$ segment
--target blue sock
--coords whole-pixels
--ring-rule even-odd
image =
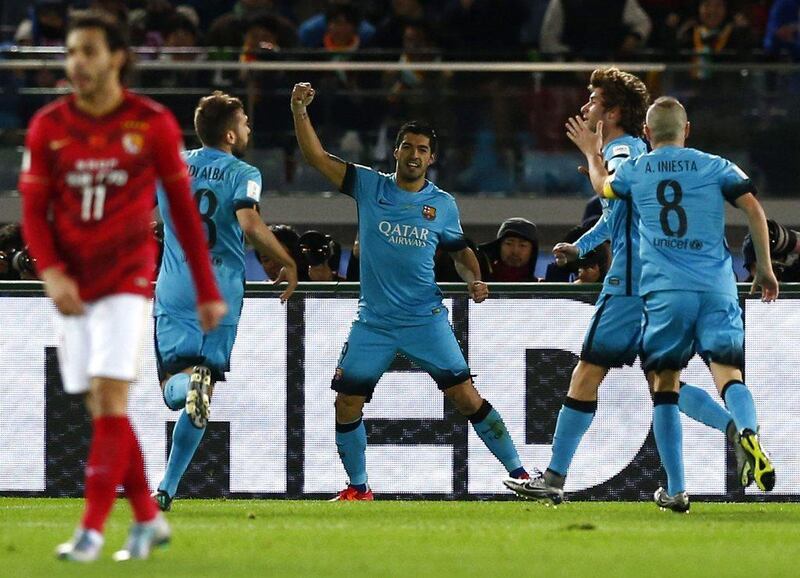
[[[356,422],[345,424],[336,423],[335,439],[339,455],[349,479],[349,484],[362,492],[367,490],[366,449],[367,443],[366,430],[361,417]]]
[[[181,411],[180,416],[174,427],[171,448],[167,468],[163,479],[157,488],[166,491],[171,497],[175,496],[179,483],[189,464],[205,432],[205,428],[199,429],[194,426],[185,411]]]
[[[185,405],[186,396],[188,392],[190,381],[190,376],[185,373],[178,373],[169,378],[164,387],[163,396],[166,404],[170,409],[175,410],[182,409]]]
[[[680,414],[678,406],[680,396],[675,392],[655,392],[653,396],[654,407],[653,412],[653,430],[659,455],[663,466],[667,474],[667,492],[671,497],[685,490],[684,469],[682,453],[682,430],[680,420]]]
[[[518,478],[524,470],[514,444],[500,415],[491,405],[488,401],[484,400],[481,406],[476,413],[468,417],[476,433],[495,457],[501,462],[508,472]]]
[[[682,383],[679,398],[679,407],[680,411],[689,417],[712,428],[725,432],[732,418],[731,414],[711,397],[706,391],[698,387],[688,384]]]
[[[559,413],[553,438],[552,455],[548,469],[562,476],[566,476],[575,453],[583,437],[593,421],[597,407],[597,401],[581,401],[567,396]]]
[[[722,391],[722,396],[730,413],[733,417],[738,431],[740,432],[744,429],[749,429],[754,432],[758,432],[758,426],[755,407],[753,398],[747,386],[742,381],[732,380],[725,385]]]

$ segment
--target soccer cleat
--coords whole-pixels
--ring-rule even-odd
[[[742,487],[746,488],[751,485],[754,480],[751,467],[748,459],[748,455],[742,445],[740,439],[740,435],[736,430],[734,422],[732,420],[727,427],[726,435],[733,445],[736,462],[737,472],[737,476]]]
[[[59,545],[56,549],[56,555],[58,559],[85,563],[94,561],[98,558],[104,542],[103,536],[96,530],[77,528],[71,541]]]
[[[210,415],[210,403],[209,392],[211,385],[211,372],[207,367],[199,365],[193,368],[190,377],[190,383],[186,398],[185,410],[192,424],[199,429],[204,429],[207,425]]]
[[[133,524],[130,530],[128,539],[124,548],[116,552],[113,556],[114,561],[124,561],[148,558],[153,547],[163,546],[169,543],[171,536],[171,531],[163,515],[159,513],[152,521],[144,523],[137,523]]]
[[[166,491],[159,489],[151,494],[154,499],[158,505],[159,509],[163,512],[170,511],[173,499]]]
[[[330,502],[337,501],[373,501],[374,499],[373,492],[368,488],[364,493],[349,485],[345,489],[341,491],[333,498],[329,500]]]
[[[659,487],[654,494],[654,500],[659,507],[663,510],[669,509],[677,513],[688,513],[690,509],[690,502],[688,494],[684,491],[680,492],[671,497],[663,487]]]
[[[766,451],[761,447],[758,435],[750,429],[744,429],[739,436],[739,442],[741,446],[746,454],[747,464],[742,473],[740,480],[744,481],[746,476],[752,476],[757,486],[763,491],[771,491],[775,485],[775,473],[774,468]]]
[[[504,486],[511,490],[521,497],[549,503],[555,506],[561,504],[564,500],[564,493],[563,489],[552,486],[546,482],[542,473],[534,469],[534,476],[527,479],[507,477],[503,481]]]

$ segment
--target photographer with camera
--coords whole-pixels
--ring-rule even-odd
[[[800,282],[800,232],[789,229],[771,219],[767,219],[770,258],[774,274],[780,282]],[[744,259],[744,266],[748,273],[746,281],[752,282],[756,268],[756,259],[755,252],[749,232],[745,237],[742,246],[742,252]]]
[[[327,234],[313,230],[304,232],[298,240],[298,246],[307,267],[309,280],[314,282],[335,281],[345,280],[339,274],[341,254],[341,246]]]
[[[11,223],[0,228],[0,280],[34,280],[38,279],[35,269],[35,261],[30,255],[27,246],[22,237],[22,229],[20,223]]]

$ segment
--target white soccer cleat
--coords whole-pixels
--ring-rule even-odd
[[[103,546],[104,540],[103,536],[96,530],[77,528],[71,541],[59,545],[56,549],[56,556],[62,560],[86,563],[95,561],[99,556]]]
[[[171,536],[171,530],[163,515],[160,512],[152,521],[144,523],[136,523],[131,527],[128,539],[124,548],[116,552],[113,556],[113,560],[118,562],[123,561],[142,559],[147,559],[153,547],[163,546],[169,543]]]
[[[199,429],[203,429],[207,426],[210,415],[210,398],[209,393],[211,386],[211,372],[207,367],[199,365],[194,367],[190,376],[190,385],[186,397],[185,410],[192,424]]]

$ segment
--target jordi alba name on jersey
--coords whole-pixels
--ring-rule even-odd
[[[638,295],[641,270],[639,251],[638,213],[630,200],[618,199],[602,199],[604,219],[610,232],[612,263],[604,281],[603,292],[616,295]],[[621,163],[630,158],[635,158],[647,152],[647,145],[642,139],[626,134],[608,143],[604,150],[604,157],[609,174],[613,174]]]
[[[236,324],[240,314],[245,284],[245,261],[244,236],[236,216],[236,211],[241,208],[255,206],[259,203],[262,183],[260,173],[257,169],[221,150],[206,147],[185,152],[184,156],[192,183],[192,190],[202,220],[205,225],[212,262],[221,293],[228,304],[229,312],[222,324]],[[186,318],[196,318],[196,300],[192,279],[185,256],[177,240],[163,190],[159,187],[158,200],[164,224],[164,252],[156,287],[155,315],[166,314]]]
[[[665,146],[621,164],[613,176],[611,184],[614,193],[621,198],[631,198],[640,216],[640,252],[642,263],[641,294],[662,290],[677,290],[721,293],[736,296],[735,276],[724,233],[725,217],[724,200],[734,203],[743,194],[756,191],[746,174],[728,160],[693,149],[673,146]]]
[[[348,164],[342,192],[356,199],[359,217],[360,269],[361,294],[359,304],[359,319],[367,323],[414,322],[443,313],[442,296],[435,282],[434,269],[434,256],[438,246],[447,251],[457,251],[467,246],[461,226],[457,206],[453,197],[427,181],[423,189],[415,193],[407,192],[397,186],[394,175],[384,174],[359,165]]]

